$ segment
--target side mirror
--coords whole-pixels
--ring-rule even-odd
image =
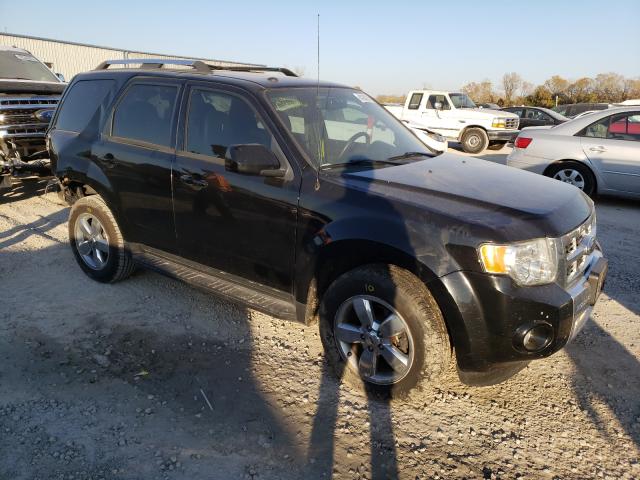
[[[61,82],[65,82],[65,78],[63,74],[61,73],[57,73],[55,74],[56,76]]]
[[[443,105],[442,102],[436,101],[434,104],[435,109],[437,110],[441,110],[443,109]]]
[[[227,171],[250,175],[258,175],[270,177],[284,176],[285,170],[280,168],[280,163],[274,153],[263,145],[259,144],[243,144],[239,145],[232,145],[228,147],[225,158],[225,168]]]

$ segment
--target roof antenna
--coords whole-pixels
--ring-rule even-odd
[[[316,109],[318,109],[319,97],[320,69],[320,15],[318,12],[317,17],[317,78],[316,101]],[[320,188],[320,168],[322,164],[323,160],[324,152],[324,143],[321,137],[318,140],[318,165],[316,171],[316,176],[315,189],[317,192]],[[319,120],[322,120],[321,115]]]

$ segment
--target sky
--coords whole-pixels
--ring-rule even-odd
[[[112,0],[93,3],[87,0],[31,1],[0,0],[0,29],[7,32],[135,50],[300,68],[307,77],[317,77],[317,15],[320,14],[320,78],[359,87],[372,94],[402,94],[414,88],[458,89],[467,82],[488,79],[498,86],[504,72],[517,72],[527,81],[538,84],[555,74],[571,79],[613,71],[628,77],[640,77],[640,0],[582,0],[528,1],[482,0],[412,1],[395,0],[253,1],[214,1]]]

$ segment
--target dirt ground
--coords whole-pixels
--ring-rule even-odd
[[[606,199],[597,201],[599,238],[610,260],[609,280],[592,319],[573,343],[551,358],[535,362],[505,384],[475,389],[454,383],[414,394],[405,401],[369,402],[335,381],[325,370],[317,328],[287,323],[215,299],[186,285],[150,272],[140,272],[120,284],[104,285],[90,281],[77,266],[67,243],[67,208],[43,193],[44,182],[26,180],[0,202],[0,479],[308,479],[525,478],[529,479],[640,478],[640,203]]]

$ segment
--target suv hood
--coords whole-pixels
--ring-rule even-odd
[[[41,82],[28,80],[8,79],[0,79],[0,95],[5,94],[61,94],[64,90],[67,84],[60,82]]]
[[[474,224],[481,230],[486,228],[487,239],[494,241],[514,241],[545,237],[559,237],[581,224],[591,214],[592,202],[580,190],[567,184],[525,171],[474,158],[445,153],[436,157],[402,165],[344,173],[343,177],[350,187],[391,198],[432,213],[458,219],[461,225]]]

